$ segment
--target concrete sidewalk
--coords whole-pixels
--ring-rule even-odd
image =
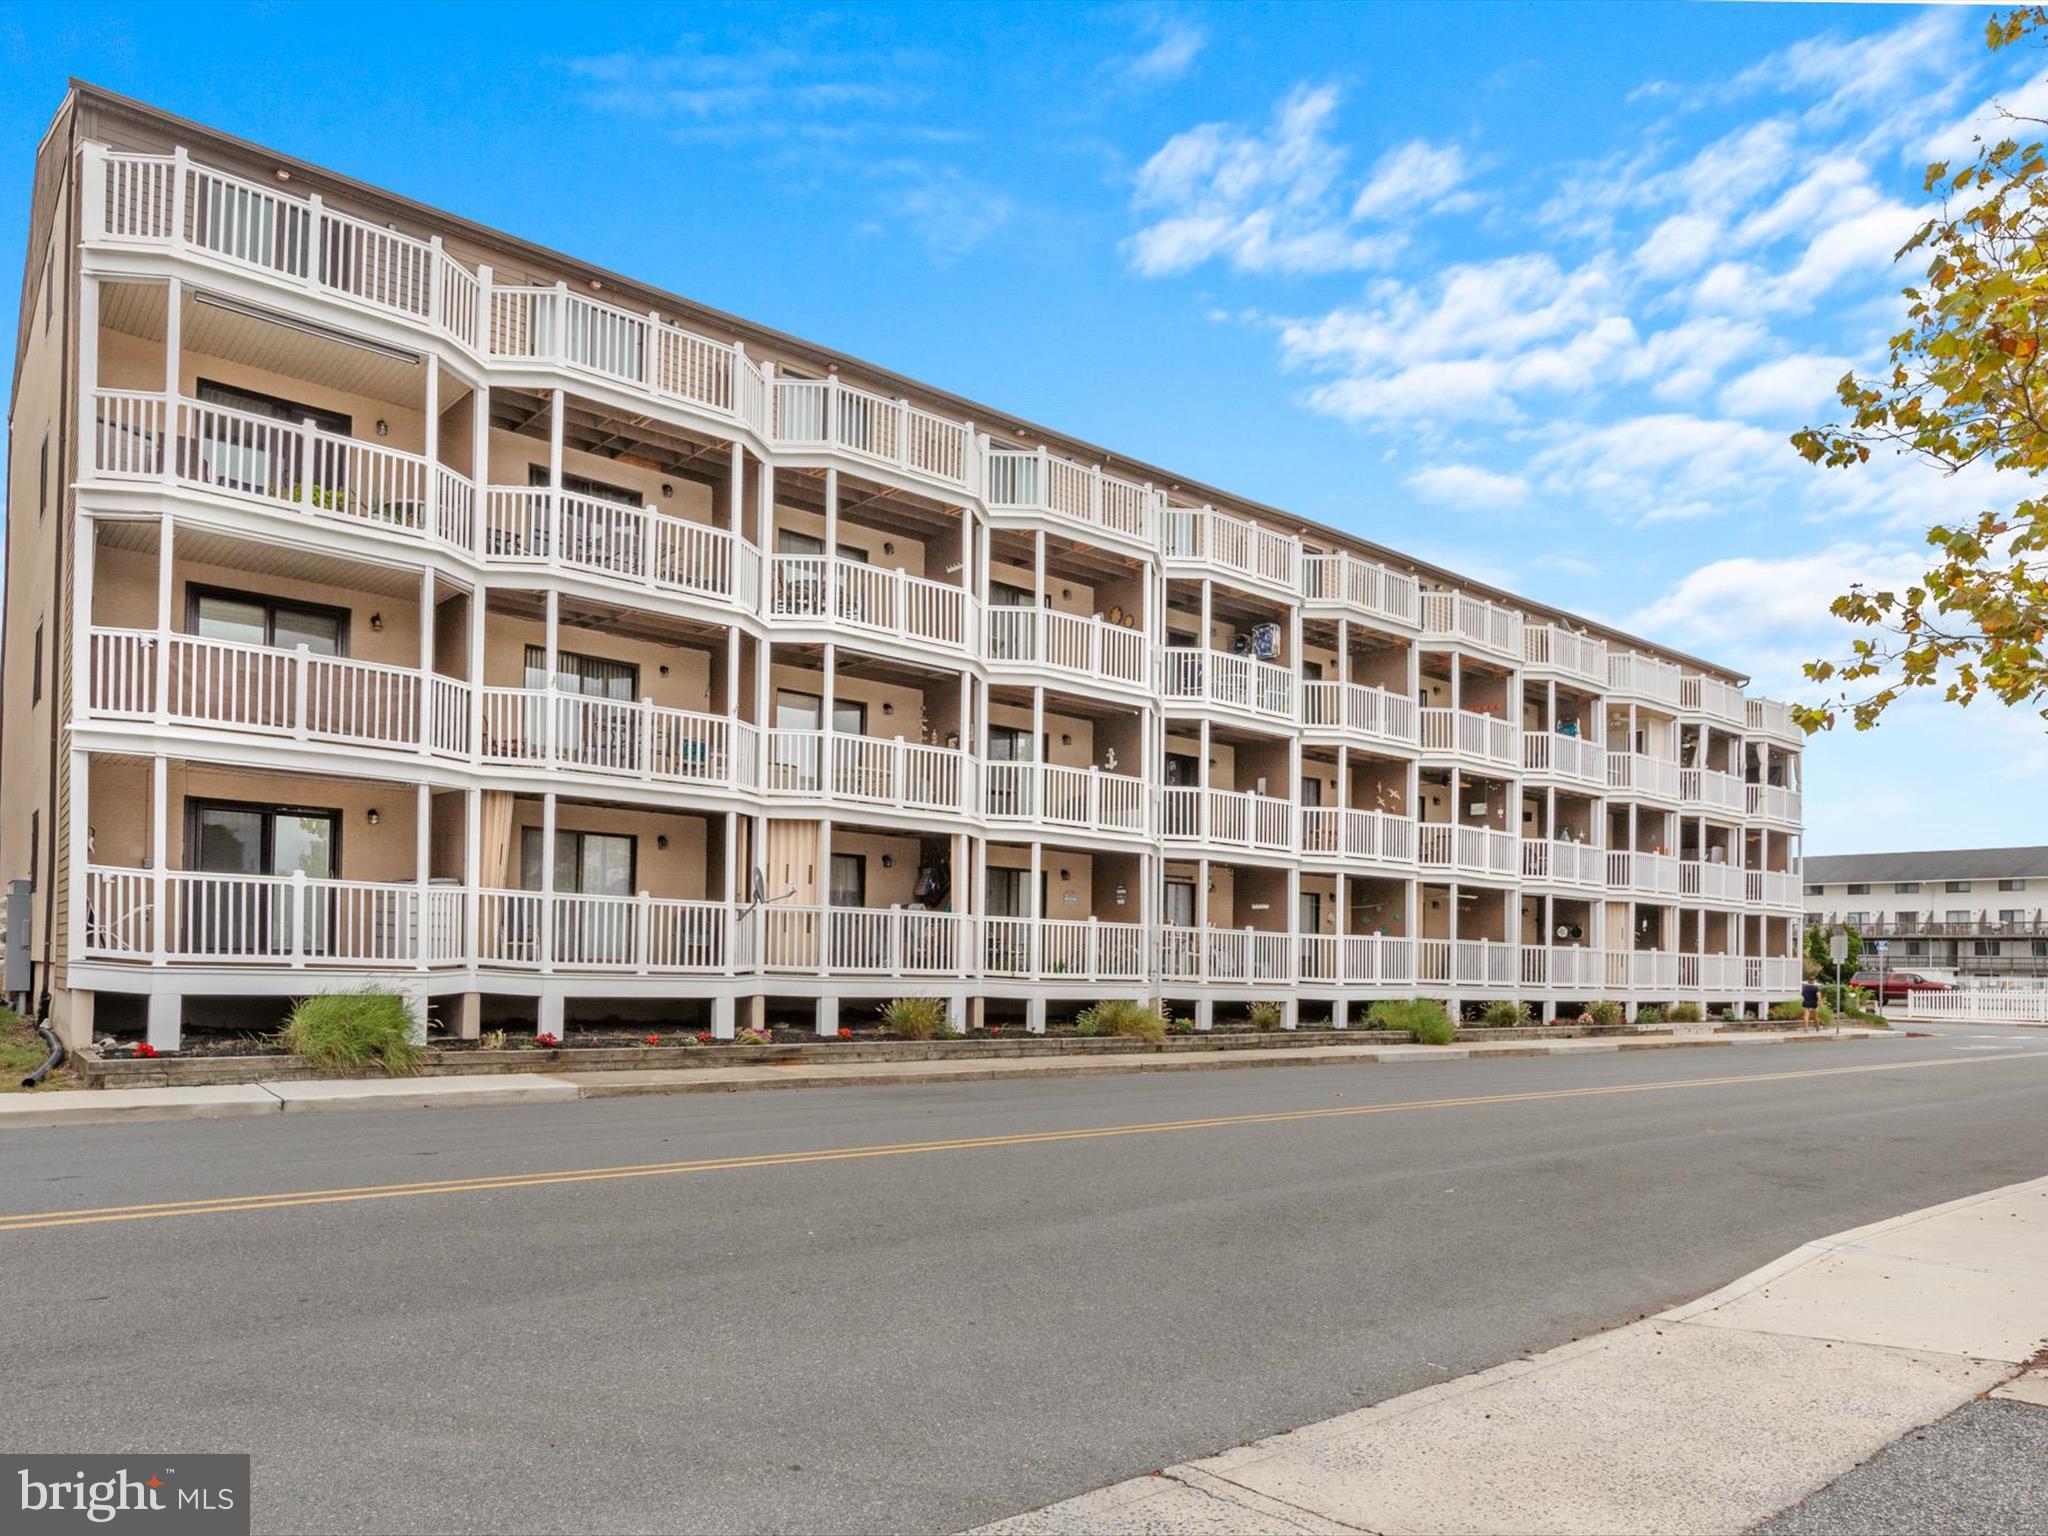
[[[1811,1243],[1707,1297],[1632,1325],[981,1528],[976,1536],[1075,1536],[1079,1533],[1174,1532],[1572,1533],[1576,1536],[1733,1536],[1794,1506],[1888,1446],[2014,1378],[2048,1339],[2048,1177],[1957,1201]],[[2024,1378],[2009,1389],[2013,1403],[2048,1394],[2038,1379]]]
[[[1409,1045],[1333,1046],[1055,1057],[999,1057],[981,1061],[803,1063],[674,1069],[459,1075],[400,1079],[280,1080],[217,1086],[79,1090],[0,1095],[0,1129],[153,1120],[204,1119],[287,1112],[404,1108],[453,1108],[617,1097],[845,1086],[876,1086],[1257,1068],[1362,1065],[1846,1040],[1904,1038],[1886,1031],[1844,1030],[1840,1035],[1761,1032],[1528,1041],[1449,1047]]]

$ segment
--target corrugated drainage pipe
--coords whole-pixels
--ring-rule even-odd
[[[49,1046],[49,1056],[23,1079],[21,1084],[25,1088],[33,1088],[39,1085],[47,1074],[63,1062],[66,1052],[60,1040],[48,1023],[48,1004],[46,998],[34,1022],[34,1027]]]

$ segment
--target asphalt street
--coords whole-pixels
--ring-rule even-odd
[[[947,1531],[965,1528],[1545,1348],[1705,1293],[1812,1237],[2048,1172],[2048,1032],[1947,1026],[1910,1041],[613,1101],[449,1112],[393,1111],[12,1133],[0,1147],[0,1269],[17,1316],[0,1403],[0,1444],[39,1450],[249,1451],[255,1460],[255,1526],[264,1531]]]

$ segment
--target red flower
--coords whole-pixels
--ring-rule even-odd
[[[699,1043],[710,1043],[713,1037],[709,1032],[699,1032],[695,1037]]]
[[[989,1026],[988,1032],[992,1035],[999,1035],[1002,1031],[1001,1025]]]
[[[838,1030],[838,1037],[843,1040],[851,1040],[853,1037],[853,1032],[847,1028],[842,1028]]]
[[[133,1055],[138,1058],[153,1058],[159,1055],[158,1050],[147,1041],[137,1042],[133,1050]]]
[[[659,1035],[650,1034],[644,1038],[644,1044],[651,1046],[656,1046],[661,1043]]]
[[[552,1033],[544,1032],[535,1035],[535,1045],[540,1048],[549,1049],[557,1047],[560,1043],[558,1037]]]

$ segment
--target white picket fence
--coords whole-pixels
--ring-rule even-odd
[[[1960,989],[1944,991],[1916,990],[1908,993],[1905,1002],[1890,1006],[1889,1013],[1897,1019],[2048,1026],[2048,988],[2018,988],[2009,990]]]

